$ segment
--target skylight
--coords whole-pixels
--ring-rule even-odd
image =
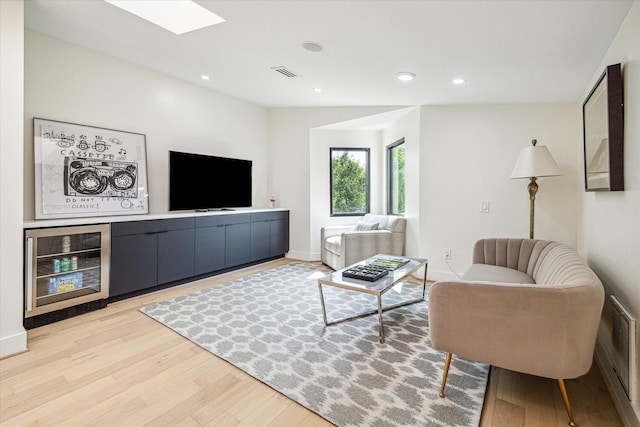
[[[111,4],[146,20],[178,35],[220,23],[225,22],[225,20],[203,7],[190,0],[104,0]]]

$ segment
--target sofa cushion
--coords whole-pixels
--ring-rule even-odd
[[[463,280],[472,281],[482,281],[504,283],[511,283],[534,284],[535,280],[530,276],[518,270],[499,266],[484,264],[472,264],[462,277]]]
[[[599,280],[595,273],[590,269],[574,250],[564,245],[559,244],[554,246],[549,245],[549,249],[540,260],[534,272],[534,276],[537,284],[552,285],[558,284],[571,285],[581,285],[590,284]]]
[[[362,222],[371,223],[378,223],[379,225],[377,229],[380,230],[388,230],[394,232],[404,233],[406,228],[406,220],[404,217],[388,215],[364,214],[366,215],[362,218]]]
[[[369,223],[362,221],[358,221],[354,227],[354,231],[365,231],[378,230],[379,223]]]
[[[491,238],[479,240],[474,244],[472,264],[487,264],[500,266],[518,270],[535,278],[534,270],[539,258],[548,246],[559,244],[554,242],[532,239],[504,238]]]

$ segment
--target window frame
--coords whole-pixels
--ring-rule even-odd
[[[362,216],[370,211],[370,148],[360,147],[330,147],[329,152],[329,174],[330,182],[329,195],[330,217],[336,217]],[[366,153],[366,163],[365,167],[366,181],[365,185],[366,201],[365,212],[358,212],[338,213],[334,212],[333,197],[334,188],[333,187],[333,156],[334,152],[341,152],[339,151],[356,152],[362,152]]]
[[[387,149],[387,215],[393,215],[404,216],[406,212],[406,174],[405,177],[405,201],[404,212],[394,212],[393,209],[392,197],[393,193],[393,183],[392,181],[393,173],[392,169],[393,163],[392,159],[393,155],[393,150],[399,146],[405,144],[405,138],[403,137],[396,141],[386,147]],[[406,171],[406,156],[405,158],[405,173]],[[405,147],[405,157],[406,155],[406,145]]]

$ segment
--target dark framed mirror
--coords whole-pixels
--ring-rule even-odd
[[[607,67],[590,93],[583,104],[584,169],[585,173],[585,191],[619,191],[624,190],[624,170],[623,166],[624,142],[623,87],[621,69],[621,64],[615,64]]]

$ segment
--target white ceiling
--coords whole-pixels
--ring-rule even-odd
[[[160,71],[214,90],[269,107],[421,105],[565,102],[580,102],[605,53],[633,2],[629,0],[613,0],[401,1],[304,1],[225,1],[195,0],[201,5],[224,18],[224,23],[178,36],[100,0],[25,0],[25,26],[35,31]],[[410,71],[418,75],[414,81],[405,84],[395,79],[398,71]],[[305,41],[316,41],[325,47],[320,53],[309,52],[300,45]],[[284,66],[301,76],[290,79],[271,69],[277,66]],[[467,78],[465,86],[454,86],[450,80],[459,76]],[[200,79],[201,74],[209,74],[210,81]],[[323,88],[321,93],[313,92],[314,87]]]

